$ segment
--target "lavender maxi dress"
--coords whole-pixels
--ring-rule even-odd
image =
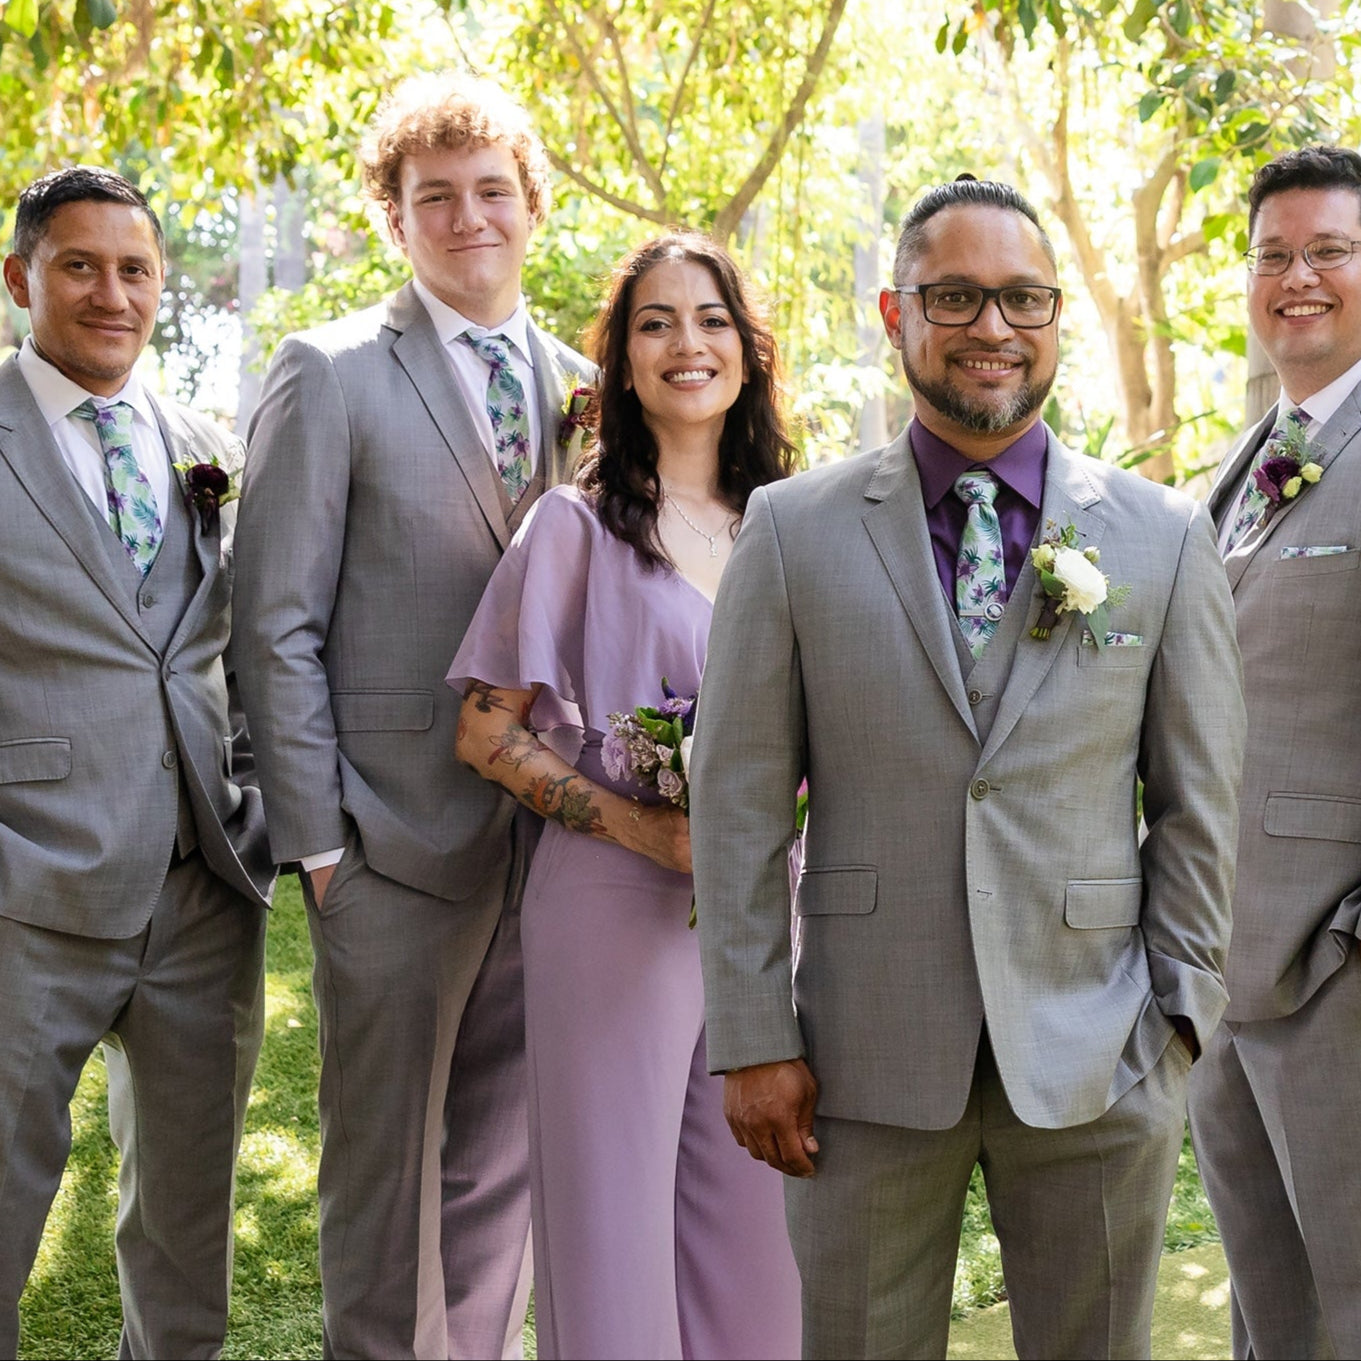
[[[532,864],[522,910],[537,1334],[540,1358],[778,1358],[799,1356],[799,1279],[786,1237],[781,1176],[737,1147],[722,1116],[722,1080],[706,1073],[701,973],[695,934],[687,928],[693,881],[632,852],[549,823]],[[471,677],[507,690],[542,685],[531,721],[587,777],[624,794],[657,797],[605,775],[599,748],[610,714],[660,702],[663,675],[681,695],[698,690],[711,614],[709,599],[673,571],[646,572],[631,549],[608,533],[576,490],[558,486],[538,501],[496,570],[448,676],[460,690]]]

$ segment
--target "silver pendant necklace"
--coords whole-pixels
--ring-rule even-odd
[[[691,519],[677,501],[663,488],[664,497],[675,509],[686,525],[702,538],[708,542],[710,558],[717,558],[718,554],[717,541],[719,534],[726,528],[726,524],[713,534],[707,533]]]

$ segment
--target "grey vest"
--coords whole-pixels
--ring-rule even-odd
[[[169,489],[169,504],[162,507],[163,539],[150,571],[143,578],[106,520],[91,506],[106,531],[103,537],[113,576],[135,607],[142,626],[158,653],[164,655],[186,610],[202,581],[202,570],[193,546],[193,511],[185,505],[180,482],[172,471]],[[176,846],[181,856],[187,856],[199,843],[182,771],[179,782]],[[174,734],[167,723],[167,739],[173,746]]]

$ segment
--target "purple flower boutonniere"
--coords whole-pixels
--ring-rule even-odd
[[[1276,445],[1276,451],[1255,470],[1253,475],[1255,486],[1268,501],[1261,520],[1265,524],[1285,502],[1295,499],[1305,487],[1319,481],[1324,471],[1322,465],[1312,459],[1303,424],[1291,423],[1284,437]]]
[[[221,507],[237,499],[239,494],[236,477],[214,460],[192,464],[174,464],[175,470],[183,476],[186,491],[185,498],[187,506],[198,511],[201,530],[210,532],[217,523]]]
[[[586,386],[576,386],[571,391],[564,405],[558,436],[558,441],[573,463],[579,460],[585,435],[589,427],[588,414],[596,396],[594,388]]]

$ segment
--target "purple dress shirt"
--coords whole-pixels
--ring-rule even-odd
[[[1039,526],[1047,449],[1047,430],[1040,420],[995,458],[985,463],[969,460],[914,418],[909,429],[909,440],[918,469],[927,524],[940,583],[952,610],[954,606],[956,560],[967,517],[967,506],[951,490],[956,479],[971,468],[985,468],[995,475],[1000,486],[995,503],[1003,539],[1007,592],[1009,598]]]

